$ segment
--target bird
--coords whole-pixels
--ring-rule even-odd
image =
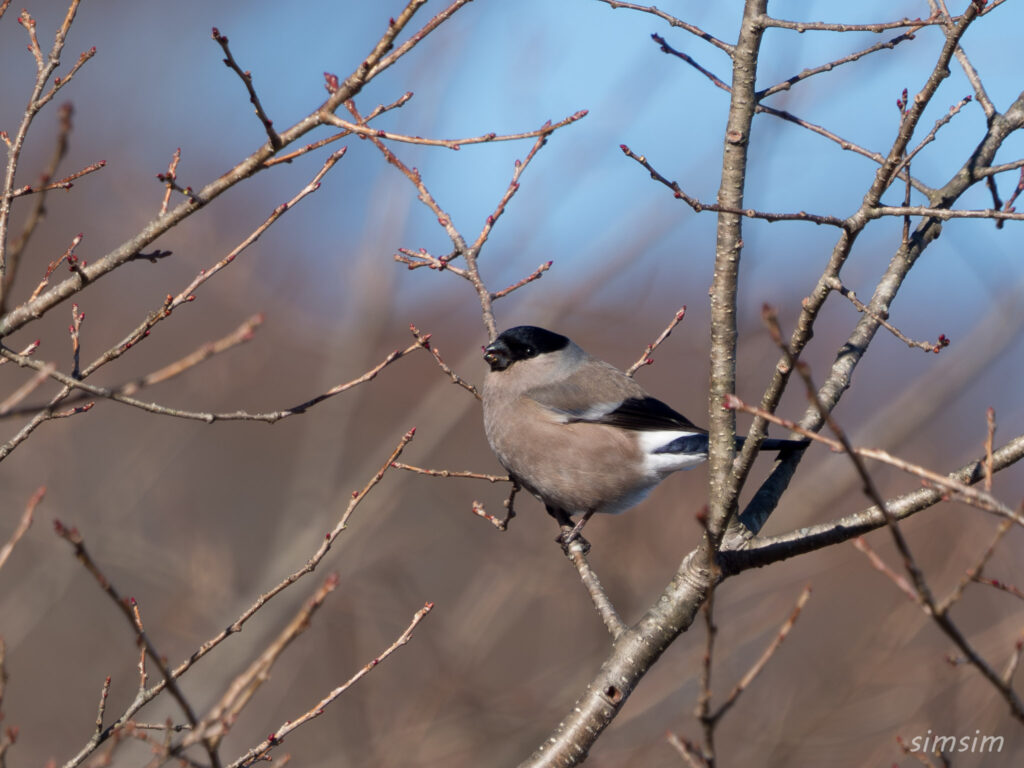
[[[487,367],[482,398],[485,433],[491,448],[513,481],[539,499],[562,529],[558,540],[565,550],[595,513],[621,513],[642,501],[656,485],[672,473],[693,468],[708,459],[708,432],[648,393],[632,377],[608,363],[592,357],[568,337],[537,326],[522,325],[506,329],[482,350]],[[809,441],[765,439],[760,448],[775,451],[802,450]],[[745,438],[737,437],[738,447]]]

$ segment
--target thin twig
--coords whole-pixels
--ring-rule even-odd
[[[187,724],[149,723],[144,723],[135,721],[131,721],[131,727],[136,729],[145,730],[156,730],[163,731],[170,730],[176,732],[191,730],[191,726]]]
[[[995,579],[978,576],[972,580],[978,583],[985,585],[1007,593],[1019,599],[1024,600],[1024,591],[1014,585]]]
[[[880,166],[886,166],[887,158],[879,153],[868,149],[827,129],[820,125],[785,110],[759,104],[756,112],[767,114],[798,126],[835,143],[842,149],[846,151],[851,151],[875,162]],[[908,182],[917,190],[923,194],[928,195],[935,191],[903,170],[896,177]]]
[[[474,385],[461,378],[458,374],[445,363],[440,354],[439,350],[432,346],[430,340],[432,334],[423,334],[415,325],[409,324],[410,331],[417,340],[418,345],[430,353],[444,373],[456,384],[471,393],[477,400],[481,400],[482,396]]]
[[[773,27],[790,30],[802,33],[808,31],[853,32],[865,31],[878,33],[893,29],[906,28],[917,28],[934,25],[944,25],[947,21],[936,14],[926,19],[917,18],[911,19],[906,17],[896,21],[862,24],[833,23],[819,22],[791,21],[766,16],[761,18],[760,23],[767,27]],[[956,17],[954,21],[959,21],[962,17]]]
[[[83,538],[77,528],[64,526],[58,519],[54,524],[57,535],[69,542],[73,547],[76,557],[93,576],[103,590],[111,599],[126,618],[131,626],[138,642],[145,647],[146,652],[158,667],[163,678],[163,682],[174,699],[178,702],[190,725],[195,726],[198,721],[193,708],[177,683],[164,658],[155,647],[145,631],[136,623],[131,606],[135,603],[134,598],[124,599],[95,562],[85,547]],[[211,763],[215,768],[219,768],[220,762],[213,745],[205,744]],[[93,738],[98,738],[101,734],[95,734]]]
[[[621,619],[604,588],[601,584],[596,573],[590,565],[586,555],[589,547],[577,536],[567,547],[566,555],[575,567],[582,583],[590,596],[594,606],[614,641],[629,628]]]
[[[964,106],[972,101],[972,97],[968,95],[955,104],[951,106],[946,114],[936,120],[932,128],[928,133],[918,144],[914,149],[907,153],[904,159],[896,168],[895,173],[898,174],[905,169],[909,169],[909,164],[917,154],[935,139],[938,131],[947,124],[961,111]],[[903,204],[906,207],[908,203]]]
[[[943,220],[960,219],[985,219],[1011,221],[1024,221],[1024,213],[1013,212],[993,209],[954,209],[936,208],[924,206],[891,206],[879,205],[866,210],[867,216],[872,219],[887,216],[920,216]]]
[[[40,108],[49,102],[62,88],[68,84],[81,67],[95,55],[97,50],[94,46],[81,54],[66,76],[62,77],[55,77],[53,80],[54,84],[49,91],[37,100],[36,106]]]
[[[171,194],[176,185],[176,171],[181,158],[181,148],[177,147],[168,166],[167,173],[157,177],[164,182],[166,188],[158,214],[160,216],[164,216],[167,212]]]
[[[1024,655],[1024,631],[1018,637],[1014,644],[1014,649],[1004,671],[1002,678],[1004,684],[1008,686],[1012,685],[1013,679]]]
[[[895,544],[903,559],[904,566],[910,576],[919,600],[929,613],[935,613],[935,602],[921,570],[913,556],[896,518],[889,509],[881,493],[867,469],[861,457],[851,443],[845,432],[822,402],[810,374],[809,367],[802,361],[796,361],[789,353],[788,347],[783,339],[776,310],[766,305],[763,310],[763,318],[773,339],[784,355],[789,355],[789,364],[795,368],[804,381],[807,397],[813,407],[835,435],[842,449],[850,458],[863,484],[863,490],[881,512]]]
[[[35,511],[45,495],[46,487],[41,485],[28,501],[17,526],[9,539],[0,549],[0,569],[6,563],[14,548],[28,530],[32,523]]]
[[[997,113],[996,109],[985,89],[978,74],[961,45],[958,45],[955,55],[973,89],[978,100],[982,107],[987,119],[991,121]],[[951,29],[954,24],[953,18],[949,12],[944,0],[928,0],[933,13],[941,12],[946,21],[946,29]],[[982,5],[988,4],[986,0]]]
[[[10,416],[15,412],[16,406],[24,400],[37,389],[50,379],[50,374],[56,370],[56,364],[51,362],[2,401],[0,401],[0,417]]]
[[[345,154],[347,148],[342,148],[329,155],[319,170],[306,185],[287,202],[277,206],[269,216],[251,233],[229,253],[213,265],[201,271],[164,309],[165,315],[177,307],[194,299],[195,291],[203,284],[234,261],[239,254],[259,239],[262,234],[282,216],[307,196],[318,190],[324,177]]]
[[[214,744],[219,744],[261,685],[269,679],[272,667],[289,645],[311,625],[312,618],[323,604],[330,593],[336,589],[340,581],[337,573],[331,573],[269,645],[229,686],[221,698],[205,717],[200,725],[182,742],[182,750],[204,738],[210,739]]]
[[[884,318],[872,312],[869,307],[859,300],[854,292],[848,289],[839,278],[834,276],[828,279],[829,286],[849,300],[860,312],[870,315],[881,325],[896,337],[912,348],[919,348],[927,352],[938,353],[950,344],[949,338],[941,333],[936,343],[912,340]]]
[[[668,337],[677,325],[684,319],[686,312],[686,307],[684,304],[675,314],[670,322],[666,327],[652,343],[647,345],[644,352],[637,361],[627,368],[625,372],[627,376],[632,377],[641,367],[652,364],[654,360],[651,355]]]
[[[54,396],[46,407],[38,412],[29,422],[25,424],[19,432],[0,446],[0,462],[21,444],[40,426],[48,421],[67,417],[90,411],[95,403],[91,402],[62,411],[56,410],[56,405],[73,390],[65,385],[58,394]]]
[[[945,612],[961,597],[967,585],[972,582],[984,583],[993,580],[982,579],[982,571],[994,553],[996,547],[1013,525],[1012,520],[1003,520],[999,525],[989,545],[975,564],[966,570],[957,585],[940,605],[940,609]]]
[[[139,674],[139,692],[144,691],[148,680],[148,675],[146,669],[146,649],[140,641],[140,657],[137,667]],[[137,632],[141,635],[144,631],[144,627],[141,615],[141,608],[135,600],[131,601],[132,617]]]
[[[95,734],[100,734],[103,729],[103,722],[105,710],[112,678],[108,675],[105,679],[101,692],[95,724]]]
[[[855,548],[867,557],[873,567],[888,578],[913,602],[917,603],[919,598],[917,593],[905,577],[891,569],[882,559],[867,543],[863,537],[858,537],[851,542]]]
[[[254,328],[262,322],[262,315],[257,315],[250,318],[231,334],[219,340],[205,344],[185,357],[139,379],[123,384],[114,391],[130,395],[145,387],[167,380],[182,373],[211,356],[250,339]],[[89,393],[79,391],[72,396],[73,387],[64,387],[61,393],[51,399],[47,406],[36,405],[13,408],[5,415],[11,416],[32,413],[36,416],[12,440],[0,447],[0,461],[4,458],[36,428],[46,421],[86,412],[94,406],[91,401],[83,405],[75,405],[88,399]],[[87,369],[83,377],[93,372],[104,359],[102,355],[99,360]],[[74,405],[71,409],[60,411],[55,410],[55,405],[62,403]],[[39,342],[35,342],[20,353],[24,355],[33,353]],[[7,363],[7,358],[0,357],[0,362]]]
[[[416,342],[403,350],[395,350],[376,366],[357,378],[336,386],[309,400],[284,410],[256,413],[239,410],[231,412],[203,412],[180,409],[140,400],[123,393],[116,389],[94,386],[56,370],[48,370],[50,363],[35,360],[16,353],[0,345],[0,355],[15,362],[20,366],[27,367],[40,371],[47,371],[47,375],[70,389],[79,389],[92,395],[124,404],[155,414],[204,422],[210,424],[220,421],[253,421],[271,424],[292,416],[304,413],[310,408],[325,400],[375,378],[380,371],[397,360],[420,348]],[[0,451],[0,461],[7,454]]]
[[[286,154],[275,156],[264,161],[263,166],[268,167],[282,163],[291,163],[295,158],[352,134],[346,130],[323,139],[307,144],[299,149]],[[413,92],[407,92],[389,105],[379,105],[364,119],[367,123],[384,112],[404,106],[413,96]]]
[[[81,379],[80,360],[80,334],[81,326],[85,318],[85,314],[79,311],[79,307],[77,303],[72,303],[72,322],[69,328],[69,331],[72,344],[72,358],[73,362],[71,374],[72,379]]]
[[[902,42],[915,39],[915,33],[921,28],[912,26],[909,30],[885,42],[876,44],[813,68],[806,68],[799,73],[776,84],[756,92],[756,96],[759,101],[778,92],[789,90],[793,85],[818,74],[831,71],[839,66],[856,61],[866,56],[884,49],[892,49]]]
[[[836,143],[841,149],[854,152],[881,165],[886,164],[886,158],[878,153],[867,149],[817,124],[784,110],[757,102],[755,112],[759,114],[763,113],[794,124]],[[708,69],[702,66],[691,56],[675,49],[659,36],[652,34],[652,39],[661,46],[662,51],[681,59],[707,78],[712,84],[730,94],[732,90],[729,84]],[[918,190],[924,194],[932,192],[930,188],[904,171],[900,177],[908,181]],[[701,211],[708,208],[702,204]]]
[[[521,489],[521,486],[516,478],[510,477],[511,485],[510,491],[508,496],[503,502],[503,506],[505,510],[504,526],[503,530],[507,530],[509,523],[516,515],[514,507],[514,499]]]
[[[500,531],[507,531],[508,527],[508,522],[511,518],[511,515],[508,515],[503,519],[488,513],[483,503],[476,500],[471,503],[471,510],[473,514],[487,521]]]
[[[369,58],[364,64],[367,79],[371,79],[392,65],[400,58],[415,47],[425,37],[454,15],[457,11],[472,0],[454,0],[445,8],[440,11],[404,42],[392,51],[392,46],[398,34],[415,12],[426,3],[426,0],[409,0],[408,4],[400,15],[389,20],[389,30],[381,40],[384,46],[379,45],[374,51],[374,55],[381,53],[371,65]],[[340,104],[339,100],[335,105]]]
[[[2,707],[4,695],[5,695],[7,679],[6,657],[7,647],[2,635],[0,638],[0,707]],[[6,767],[6,750],[14,743],[16,736],[16,732],[10,728],[5,728],[2,734],[0,734],[0,766]],[[6,8],[0,7],[0,13]]]
[[[535,271],[534,275],[514,284],[499,295],[494,295],[486,287],[480,274],[478,261],[481,250],[488,239],[495,224],[502,216],[512,198],[518,191],[522,174],[540,150],[545,145],[550,134],[551,122],[547,121],[542,128],[547,131],[539,135],[524,159],[516,159],[511,180],[493,212],[487,217],[483,226],[472,246],[461,251],[466,263],[466,277],[474,287],[480,302],[483,322],[488,334],[489,341],[497,336],[497,328],[493,312],[493,302],[501,297],[532,280],[540,277],[541,273],[551,266],[551,262]],[[584,110],[576,114],[582,117],[588,113]],[[455,243],[457,253],[460,247]]]
[[[848,226],[847,221],[838,217],[812,214],[802,211],[794,213],[776,213],[759,211],[748,208],[743,209],[720,205],[716,203],[705,203],[685,193],[677,182],[671,181],[658,172],[650,163],[645,156],[636,154],[627,145],[623,144],[619,146],[623,153],[640,164],[650,173],[651,177],[673,191],[675,197],[685,202],[696,212],[709,211],[733,214],[749,218],[760,219],[770,222],[785,221],[805,221],[821,225],[829,225],[844,229]]]
[[[304,566],[287,577],[270,590],[262,595],[229,627],[207,642],[185,662],[174,670],[176,678],[228,636],[241,630],[244,624],[267,602],[283,590],[307,574],[313,572],[329,551],[333,543],[347,527],[348,522],[355,510],[371,491],[382,479],[388,468],[392,466],[414,436],[415,428],[404,434],[385,462],[360,490],[352,493],[352,497],[339,520]]]
[[[399,248],[394,257],[396,261],[406,264],[410,270],[426,267],[433,270],[443,271],[447,270],[464,279],[469,279],[468,273],[463,269],[455,266],[450,263],[459,253],[455,251],[443,257],[435,257],[422,248],[415,252],[405,248]]]
[[[30,302],[36,298],[48,285],[49,279],[59,266],[66,261],[70,264],[74,254],[74,250],[84,237],[83,233],[78,233],[71,241],[70,245],[62,255],[55,261],[49,263],[42,279],[29,298]]]
[[[704,40],[720,50],[732,56],[735,50],[735,46],[713,36],[702,29],[667,13],[654,6],[644,6],[619,0],[599,0],[614,9],[622,8],[652,14],[666,21],[670,26],[682,29]]]
[[[920,763],[927,768],[937,768],[931,760],[928,755],[918,751],[913,750],[904,740],[899,734],[896,738],[897,743],[904,754],[913,757]],[[950,768],[950,763],[944,754],[936,748],[937,755],[940,759],[944,768]]]
[[[709,764],[702,756],[697,745],[691,743],[686,739],[670,731],[666,736],[667,741],[687,762],[691,768],[710,768]]]
[[[444,478],[466,478],[486,480],[491,483],[504,482],[512,482],[508,475],[502,476],[467,471],[441,470],[429,469],[403,463],[399,462],[393,462],[391,466],[394,468],[428,476]]]
[[[358,122],[350,122],[334,114],[325,115],[325,121],[350,133],[367,138],[371,137],[413,144],[445,147],[457,151],[464,145],[519,140],[546,136],[555,130],[578,120],[587,115],[587,110],[581,110],[553,124],[548,123],[540,129],[512,134],[499,134],[492,132],[476,136],[456,139],[433,139],[416,136],[411,136],[368,127],[365,122],[371,118],[357,118]]]
[[[540,278],[552,265],[554,261],[547,261],[534,270],[531,274],[519,280],[505,288],[490,294],[491,301],[496,300],[504,297],[516,290]]]
[[[32,355],[37,350],[41,343],[42,342],[38,339],[31,343],[20,352],[21,355],[28,356]],[[0,367],[10,361],[5,358],[0,358]]]
[[[1007,211],[1015,211],[1015,203],[1018,198],[1024,191],[1024,167],[1020,172],[1017,184],[1014,190],[1001,209]],[[993,193],[994,205],[998,207],[999,203],[995,177],[991,176],[987,176],[986,181]],[[997,228],[1002,226],[1002,222],[996,222]]]
[[[48,192],[44,191],[34,197],[32,209],[27,216],[18,239],[8,248],[5,280],[0,301],[0,313],[6,309],[5,303],[9,298],[12,287],[17,274],[21,255],[45,215]],[[43,186],[56,175],[60,163],[68,151],[69,138],[73,128],[72,117],[74,108],[69,104],[63,104],[58,111],[58,130],[54,150],[49,162],[40,177],[40,186]]]
[[[454,244],[457,253],[462,254],[468,249],[462,236],[452,223],[451,218],[439,205],[425,185],[418,169],[408,167],[372,132],[366,136],[384,156],[387,161],[404,174],[417,189],[420,201],[431,210]],[[344,104],[359,124],[366,120],[361,116],[353,103],[349,101]]]
[[[715,756],[715,722],[711,719],[712,681],[714,652],[718,629],[714,619],[715,591],[711,590],[700,611],[704,622],[705,634],[699,681],[699,689],[695,711],[696,717],[702,728],[704,743],[700,753],[701,760],[709,766],[714,764]],[[707,507],[698,516],[707,533]]]
[[[1024,168],[1024,158],[1007,163],[994,165],[977,169],[976,174],[980,177],[987,177]]]
[[[991,492],[993,472],[993,449],[994,437],[996,429],[995,414],[994,408],[990,407],[986,411],[986,425],[985,456],[985,462],[984,466],[985,472],[984,488],[986,492]]]
[[[132,394],[146,387],[161,383],[180,375],[189,369],[211,358],[240,344],[250,341],[254,336],[255,331],[265,320],[261,313],[248,318],[232,332],[217,340],[205,343],[189,354],[159,369],[128,383],[122,384],[118,391],[128,394]]]
[[[398,649],[409,642],[414,629],[433,608],[434,604],[428,601],[414,616],[408,627],[391,645],[343,684],[335,688],[310,709],[296,719],[285,722],[265,740],[258,745],[249,750],[246,754],[229,764],[226,768],[241,768],[266,758],[270,751],[281,743],[285,736],[309,721],[323,714],[326,708],[349,688],[367,674]]]
[[[319,148],[351,135],[347,130],[318,141],[307,144],[299,149],[286,154],[269,158],[262,163],[263,167],[270,167],[282,163],[289,163],[299,157]]]
[[[269,140],[271,148],[275,150],[282,146],[282,140],[279,134],[274,130],[272,122],[267,115],[254,89],[251,72],[247,70],[243,71],[234,58],[230,50],[227,36],[220,34],[218,27],[212,27],[212,37],[221,47],[225,55],[224,64],[238,75],[247,89],[250,101],[253,105],[256,114],[264,128]]]
[[[709,716],[713,723],[717,721],[731,708],[742,693],[760,673],[784,641],[794,626],[811,594],[811,588],[808,584],[802,591],[790,615],[780,628],[774,639],[766,648],[762,654],[735,686],[722,704]]]
[[[520,187],[519,181],[523,173],[540,150],[545,145],[552,128],[550,121],[547,121],[542,128],[545,132],[540,134],[525,157],[514,162],[514,169],[509,184],[495,208],[487,218],[477,238],[471,248],[474,255],[478,255],[495,224],[502,216],[512,198],[518,191]],[[584,116],[588,113],[584,110],[576,114]]]
[[[68,190],[74,186],[73,181],[84,176],[106,167],[106,160],[100,160],[89,165],[56,181],[44,181],[37,185],[26,185],[13,191],[11,196],[15,198],[28,195],[38,194],[57,189]]]

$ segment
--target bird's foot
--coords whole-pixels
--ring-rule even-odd
[[[570,547],[573,543],[578,542],[584,555],[588,554],[591,549],[591,545],[580,533],[577,527],[573,527],[565,526],[555,540],[561,545],[564,553],[568,556],[570,553]]]

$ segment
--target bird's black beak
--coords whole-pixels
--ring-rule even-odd
[[[484,348],[484,359],[487,363],[492,371],[501,371],[506,369],[511,363],[511,356],[510,351],[504,342],[498,340],[490,344]]]

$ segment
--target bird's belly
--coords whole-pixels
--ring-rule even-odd
[[[501,463],[525,488],[547,505],[561,509],[571,515],[588,512],[615,513],[621,512],[640,502],[665,475],[645,471],[644,458],[635,441],[622,431],[598,424],[531,422],[531,434],[515,433],[507,428],[517,421],[506,421],[499,430],[488,428],[488,436]]]

